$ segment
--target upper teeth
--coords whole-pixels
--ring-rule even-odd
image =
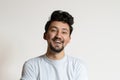
[[[59,43],[61,42],[59,41],[54,41]]]

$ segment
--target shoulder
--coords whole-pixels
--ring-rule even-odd
[[[75,64],[76,63],[83,63],[83,62],[80,58],[67,55],[67,57],[68,61],[69,61]]]
[[[25,61],[24,65],[33,65],[31,66],[36,65],[43,59],[43,56],[45,55],[40,55],[42,56],[36,56],[38,57],[31,58],[26,61]]]
[[[86,62],[77,57],[69,56],[68,54],[67,59],[68,57],[68,62],[74,66],[74,68],[86,68],[87,70],[87,66]]]

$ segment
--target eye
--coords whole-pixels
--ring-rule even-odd
[[[54,29],[49,30],[52,32],[56,32],[58,30]]]
[[[63,31],[62,34],[68,34],[68,32],[67,31]]]

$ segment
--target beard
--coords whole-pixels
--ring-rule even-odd
[[[50,44],[50,48],[53,52],[58,53],[60,53],[64,48],[64,46],[63,46],[60,48],[56,48],[51,45],[53,44]]]
[[[63,46],[64,40],[63,40],[60,39],[56,37],[52,39],[53,42],[57,40],[60,40],[61,44],[60,42],[60,45],[55,45],[53,46],[51,42],[50,44],[50,48],[53,52],[58,53],[60,53],[64,48],[64,44]]]

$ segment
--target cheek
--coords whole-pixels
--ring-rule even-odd
[[[50,34],[47,35],[47,40],[49,40],[53,39],[54,35]]]
[[[65,44],[69,43],[70,39],[71,38],[65,38]]]

